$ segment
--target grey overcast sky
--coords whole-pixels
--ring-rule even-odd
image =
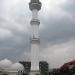
[[[39,18],[41,22],[40,27],[40,34],[41,42],[40,47],[41,45],[40,54],[40,60],[45,60],[49,63],[51,68],[58,67],[59,67],[64,64],[64,63],[75,59],[75,0],[40,0],[42,3],[42,8],[39,13]],[[30,60],[30,46],[31,28],[30,24],[31,16],[31,11],[29,10],[29,6],[28,4],[30,0],[0,0],[0,60],[2,60],[6,58],[12,61],[16,61],[25,60]]]

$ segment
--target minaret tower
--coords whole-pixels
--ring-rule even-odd
[[[39,32],[39,28],[40,22],[38,18],[38,12],[41,8],[41,2],[38,1],[40,0],[31,0],[30,4],[29,2],[29,7],[32,12],[32,19],[30,23],[32,28],[32,34],[31,47],[31,71],[39,71],[39,51],[40,41]]]

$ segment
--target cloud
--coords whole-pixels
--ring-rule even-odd
[[[1,39],[6,38],[8,38],[12,37],[13,34],[8,30],[6,29],[0,28],[0,37]]]
[[[1,58],[0,59],[7,58],[14,60],[17,60],[15,61],[19,60],[19,58],[20,54],[24,52],[25,50],[25,49],[29,51],[29,46],[28,48],[29,44],[29,35],[30,37],[29,33],[27,25],[28,27],[28,23],[26,21],[26,16],[27,18],[26,14],[27,12],[25,13],[25,9],[28,9],[24,7],[26,6],[25,5],[28,5],[28,3],[26,4],[25,2],[27,1],[23,0],[23,1],[18,0],[14,1],[16,0],[11,1],[9,0],[5,1],[6,0],[0,2],[1,3],[0,10],[1,10],[0,15],[0,34],[1,32],[0,39],[1,37],[0,42],[0,54]],[[23,14],[24,12],[25,14]]]
[[[53,68],[56,67],[54,68],[58,67],[62,67],[60,66],[64,64],[62,63],[65,63],[71,61],[75,59],[75,54],[74,56],[75,50],[74,51],[75,48],[74,43],[75,45],[75,40],[69,40],[69,41],[59,44],[51,45],[50,43],[47,48],[46,47],[43,51],[42,50],[40,55],[41,57],[41,61],[43,59],[51,64],[49,64],[50,66],[50,68]]]
[[[41,32],[41,38],[44,39],[43,42],[45,40],[50,42],[53,41],[51,42],[55,41],[53,42],[59,41],[57,42],[61,41],[61,42],[65,40],[65,41],[70,38],[75,38],[75,27],[74,23],[75,25],[74,18],[72,15],[73,14],[68,13],[70,12],[65,11],[65,9],[61,7],[67,6],[65,7],[68,7],[68,4],[66,4],[70,1],[67,1],[66,3],[61,6],[54,8],[53,6],[53,9],[49,12],[48,11],[43,13],[45,14],[45,16],[45,18],[42,14],[41,20],[42,24],[43,24],[44,28]],[[49,13],[47,14],[47,13],[47,12]],[[48,15],[47,17],[46,15]]]
[[[41,54],[45,61],[47,59],[50,64],[52,64],[51,68],[52,67],[56,67],[59,66],[68,60],[73,59],[74,59],[74,43],[72,43],[75,39],[75,24],[74,19],[75,21],[75,16],[74,5],[75,1],[73,0],[69,1],[71,0],[51,0],[45,1],[47,0],[41,0],[42,2],[42,8],[40,12],[39,13],[39,18],[41,22],[40,27],[40,31],[41,51],[40,49]],[[29,9],[29,4],[28,6],[29,0],[12,0],[14,1],[6,0],[0,0],[0,59],[7,58],[8,58],[14,61],[25,60],[30,60],[30,51],[31,45],[30,47],[31,29],[30,25],[31,15],[31,11]],[[65,54],[68,52],[68,55]],[[61,60],[59,63],[59,59]],[[64,55],[64,59],[63,57]],[[60,56],[62,57],[59,57]]]

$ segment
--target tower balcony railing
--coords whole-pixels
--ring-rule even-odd
[[[40,24],[40,20],[36,19],[32,19],[30,23],[32,25],[36,24],[39,25]]]

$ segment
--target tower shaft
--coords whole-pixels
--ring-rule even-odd
[[[29,4],[30,9],[32,12],[32,19],[30,23],[32,28],[32,35],[31,48],[31,70],[33,70],[37,71],[38,70],[39,72],[39,52],[40,48],[39,50],[40,45],[40,41],[39,32],[39,27],[40,21],[38,19],[38,12],[41,8],[41,2],[40,4],[39,0],[31,0],[31,2]]]

